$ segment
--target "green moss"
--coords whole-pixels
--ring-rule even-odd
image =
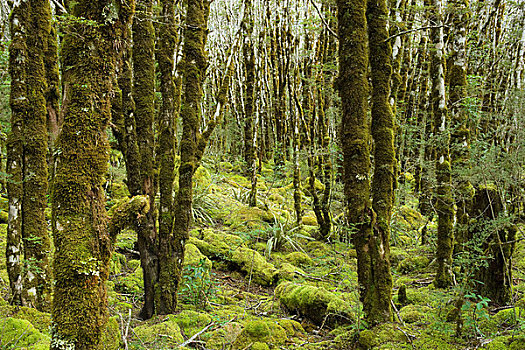
[[[233,165],[229,162],[220,162],[219,165],[220,169],[228,171],[232,171],[233,167]]]
[[[408,274],[408,273],[420,271],[427,267],[430,263],[429,257],[424,256],[412,256],[414,257],[409,257],[403,260],[398,264],[397,268],[398,272],[404,274]]]
[[[317,258],[322,257],[328,254],[330,250],[329,246],[324,243],[317,241],[312,241],[308,243],[306,247],[306,251],[312,256]]]
[[[426,306],[418,305],[407,305],[399,310],[401,317],[405,323],[424,323],[428,320],[432,313],[432,309]]]
[[[285,202],[285,198],[281,195],[277,193],[272,193],[268,196],[268,200],[269,200],[277,204],[284,204]]]
[[[130,196],[130,194],[127,187],[124,183],[116,182],[112,182],[110,187],[109,190],[109,196],[110,196],[112,200],[116,200],[128,197]]]
[[[288,319],[280,319],[276,322],[285,330],[288,337],[296,337],[304,335],[305,331],[301,324],[298,322],[294,320]]]
[[[25,307],[21,307],[14,310],[15,312],[9,316],[15,317],[18,319],[22,319],[28,321],[38,330],[43,333],[47,333],[51,324],[51,316],[49,313],[41,312],[33,308]]]
[[[17,349],[45,350],[49,349],[50,343],[50,337],[39,332],[29,321],[10,317],[0,321],[0,328],[2,331],[0,337],[2,345],[7,346],[6,349],[10,349],[10,345]]]
[[[352,322],[356,319],[348,303],[334,294],[325,289],[307,285],[300,285],[289,282],[283,282],[275,289],[275,295],[288,310],[293,313],[298,313],[309,318],[313,322],[319,325],[325,323],[329,324],[346,323]]]
[[[212,318],[207,314],[194,311],[190,310],[184,310],[178,314],[174,316],[173,320],[177,323],[184,333],[186,337],[191,337],[202,329],[211,322]],[[200,336],[204,341],[208,339],[209,335],[206,338],[206,334]]]
[[[254,349],[253,346],[256,343],[260,343],[267,344],[269,349],[278,349],[283,345],[287,339],[286,331],[276,322],[271,320],[253,320],[246,323],[244,328],[232,345],[232,349]],[[262,349],[259,344],[259,349]]]
[[[211,260],[201,253],[200,251],[194,244],[188,243],[185,247],[184,263],[185,267],[187,265],[199,265],[202,260],[206,260],[205,261],[204,265],[207,270],[210,271],[212,267],[212,263]]]
[[[314,263],[313,262],[311,258],[306,254],[302,252],[293,252],[286,255],[284,259],[291,264],[299,267],[310,266]]]
[[[207,188],[211,183],[211,176],[209,172],[205,167],[201,166],[195,171],[195,172],[193,176],[193,182],[194,186],[202,188]]]
[[[2,210],[1,212],[0,210],[0,223],[3,224],[7,224],[8,217],[8,213],[7,212]]]
[[[232,252],[230,261],[239,266],[242,271],[252,278],[254,282],[263,285],[271,285],[275,283],[277,276],[277,270],[273,265],[267,262],[265,258],[256,251],[248,248],[241,247]]]
[[[289,263],[286,263],[282,264],[278,271],[278,276],[279,280],[293,280],[297,273],[295,272],[299,272],[303,274],[304,274],[304,271],[297,267]]]
[[[157,320],[153,320],[145,324],[135,327],[134,332],[139,339],[146,344],[151,344],[155,343],[156,346],[176,346],[184,341],[180,328],[174,317],[170,317],[160,323],[153,323]]]
[[[232,322],[227,324],[223,327],[217,330],[213,331],[211,337],[207,340],[206,344],[206,348],[216,350],[228,349],[233,343],[241,332],[243,327],[240,323],[236,322]]]
[[[117,350],[121,348],[120,344],[121,338],[119,324],[116,316],[110,318],[106,324],[106,328],[102,335],[101,343],[103,349],[108,350]]]
[[[309,226],[318,226],[317,218],[316,217],[311,215],[306,215],[308,216],[303,216],[302,221],[303,224]]]
[[[128,268],[132,269],[130,273],[122,276],[118,276],[116,280],[114,281],[115,285],[115,290],[122,293],[126,293],[135,295],[139,295],[143,293],[143,276],[142,269],[138,260],[133,260],[128,263]]]
[[[274,220],[274,216],[269,212],[256,207],[240,207],[232,212],[230,217],[225,223],[230,226],[234,230],[248,230],[263,229],[268,227],[267,223],[272,223]]]

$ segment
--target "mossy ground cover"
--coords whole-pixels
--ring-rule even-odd
[[[177,314],[156,317],[146,322],[136,318],[143,301],[142,272],[136,251],[136,233],[127,230],[118,237],[117,251],[112,260],[108,291],[111,319],[104,337],[105,349],[123,349],[122,333],[129,349],[176,349],[191,338],[188,349],[313,349],[525,349],[525,339],[522,334],[525,326],[525,282],[525,243],[519,241],[514,258],[514,308],[496,309],[497,305],[481,304],[478,297],[467,298],[462,311],[462,333],[457,335],[457,320],[450,320],[461,284],[449,290],[436,289],[432,284],[435,268],[433,254],[436,225],[427,225],[430,245],[420,246],[421,230],[426,221],[415,209],[417,203],[408,195],[403,206],[395,208],[391,254],[392,258],[394,317],[395,322],[370,329],[362,322],[362,311],[359,301],[356,267],[356,251],[346,242],[343,234],[331,242],[322,242],[311,239],[317,226],[307,226],[296,230],[293,225],[293,191],[286,189],[287,181],[277,179],[269,164],[258,181],[268,190],[259,192],[257,209],[249,209],[242,194],[249,189],[242,180],[241,167],[225,162],[205,162],[208,169],[199,172],[202,179],[196,186],[197,195],[205,197],[213,204],[206,209],[212,222],[195,222],[187,245],[185,275]],[[50,332],[50,316],[32,309],[11,307],[7,303],[7,279],[4,256],[0,261],[0,290],[4,298],[0,302],[0,344],[20,338],[14,349],[43,349],[49,346]],[[285,243],[271,251],[267,249],[267,240],[277,234],[287,235],[296,245]],[[0,226],[0,249],[5,249],[5,225]],[[113,192],[125,193],[125,189],[113,184]],[[405,289],[406,299],[401,301],[398,294],[401,288]],[[303,205],[307,210],[311,202],[305,195]],[[120,198],[108,198],[109,206]],[[341,203],[335,203],[333,208],[342,208]]]

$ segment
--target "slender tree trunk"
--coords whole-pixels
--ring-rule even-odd
[[[368,82],[368,65],[369,61],[368,48],[366,15],[367,0],[355,1],[337,0],[339,37],[340,41],[339,52],[340,71],[337,85],[342,102],[342,128],[340,136],[344,159],[344,190],[346,201],[347,218],[352,234],[352,241],[357,253],[359,291],[366,319],[373,322],[375,318],[374,311],[379,304],[375,297],[379,295],[375,293],[376,286],[373,277],[372,257],[370,254],[375,216],[370,198],[370,127],[367,117],[369,87]]]
[[[8,134],[6,147],[7,151],[7,159],[6,170],[11,179],[7,183],[7,187],[9,211],[6,248],[7,270],[9,278],[11,294],[10,299],[11,304],[23,305],[22,294],[23,290],[22,277],[22,227],[23,218],[22,213],[23,191],[23,142],[24,120],[30,110],[30,102],[28,98],[28,87],[25,82],[27,78],[28,66],[20,62],[28,62],[29,58],[27,42],[27,35],[30,23],[31,5],[29,1],[18,2],[14,8],[10,17],[10,30],[12,34],[12,40],[9,50],[9,69],[11,77],[11,93],[10,97],[11,115],[11,133]]]
[[[130,21],[133,9],[133,2],[119,2],[116,21],[107,22],[107,1],[66,1],[65,5],[69,13],[78,18],[84,18],[92,22],[76,21],[68,25],[62,44],[62,57],[64,97],[62,106],[64,121],[56,146],[58,150],[56,174],[52,192],[53,212],[53,232],[55,248],[54,262],[55,284],[52,315],[53,321],[51,349],[102,349],[101,337],[107,318],[107,300],[106,281],[108,277],[110,259],[116,234],[110,235],[105,208],[104,191],[102,187],[107,169],[109,149],[106,130],[110,117],[110,102],[112,87],[112,77],[115,73],[116,54],[115,49],[118,45],[117,27],[120,23],[125,27]]]
[[[474,188],[464,173],[467,169],[470,156],[470,133],[467,112],[463,105],[467,96],[467,73],[466,30],[469,17],[468,6],[468,0],[454,0],[449,3],[451,20],[453,26],[449,40],[448,77],[450,95],[449,100],[451,119],[451,149],[450,153],[452,168],[454,172],[455,185],[456,221],[455,237],[457,249],[461,249],[468,239],[468,229],[469,217],[468,213],[474,193]]]
[[[392,277],[390,269],[390,223],[394,198],[396,163],[394,145],[394,117],[389,99],[390,95],[390,86],[392,70],[391,65],[391,47],[388,38],[387,24],[388,10],[386,0],[369,0],[367,13],[372,84],[372,134],[374,142],[374,174],[372,183],[373,209],[377,216],[370,241],[369,252],[372,263],[372,276],[374,284],[370,286],[370,292],[374,294],[374,299],[368,319],[374,323],[388,322],[392,320],[391,302],[392,284]]]
[[[140,158],[140,175],[141,193],[149,197],[151,209],[155,206],[154,156],[154,143],[153,126],[155,111],[154,103],[155,97],[155,63],[154,58],[155,40],[155,34],[152,22],[152,10],[153,4],[152,0],[137,0],[136,14],[133,23],[133,87],[132,92],[135,105],[135,117],[137,141]],[[152,317],[155,311],[155,285],[158,280],[158,241],[156,223],[155,210],[151,210],[141,221],[138,227],[138,247],[141,257],[141,266],[143,271],[144,289],[145,294],[143,307],[140,313],[141,319],[148,319]]]
[[[173,214],[173,187],[175,179],[175,161],[176,141],[175,137],[176,119],[178,115],[180,104],[180,82],[179,75],[174,76],[175,67],[174,56],[178,40],[174,9],[175,0],[162,0],[162,17],[163,21],[159,33],[160,42],[157,57],[161,78],[161,86],[162,102],[160,114],[160,132],[158,150],[158,157],[160,157],[160,166],[159,183],[160,187],[159,242],[159,272],[157,310],[159,314],[175,313],[176,300],[174,300],[173,283],[177,278],[175,257],[173,253],[173,239],[172,232],[174,219]]]
[[[426,0],[426,5],[430,6],[429,19],[434,26],[431,30],[431,39],[433,47],[431,51],[431,72],[432,86],[431,100],[434,124],[435,146],[435,162],[437,187],[436,192],[436,202],[435,206],[438,216],[438,227],[436,251],[437,273],[433,283],[439,288],[445,288],[453,284],[452,257],[454,241],[453,223],[454,219],[454,212],[451,185],[451,169],[449,151],[449,143],[450,137],[448,132],[449,122],[445,91],[445,72],[444,39],[441,15],[442,15],[442,7],[441,0]]]

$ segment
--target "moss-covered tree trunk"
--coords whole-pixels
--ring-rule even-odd
[[[426,0],[425,4],[430,7],[428,19],[434,26],[431,30],[432,49],[430,50],[431,60],[430,74],[432,81],[431,103],[434,125],[433,129],[435,140],[434,144],[435,152],[436,186],[436,200],[435,207],[438,217],[437,245],[436,249],[437,271],[434,281],[435,286],[439,288],[445,288],[453,284],[452,257],[454,241],[453,223],[454,219],[454,207],[451,185],[451,169],[449,151],[449,120],[446,101],[445,78],[444,37],[442,22],[442,5],[441,0]]]
[[[62,129],[57,140],[56,174],[52,190],[54,243],[55,247],[54,264],[55,283],[52,316],[52,336],[51,349],[102,349],[100,338],[107,319],[107,296],[106,285],[114,237],[110,236],[108,229],[103,184],[108,165],[109,151],[106,129],[110,119],[110,101],[112,89],[112,77],[115,73],[116,54],[115,49],[119,44],[116,28],[120,25],[127,25],[133,10],[133,2],[117,1],[115,7],[108,7],[107,1],[77,1],[65,1],[68,14],[82,20],[72,21],[68,26],[62,42],[62,71],[64,94],[62,109],[64,118]]]
[[[9,51],[9,70],[11,78],[11,92],[10,96],[11,118],[11,131],[8,135],[6,144],[7,152],[7,159],[6,170],[11,179],[7,183],[8,202],[9,210],[6,249],[6,263],[10,286],[10,303],[17,305],[22,305],[22,293],[23,289],[21,261],[22,257],[22,231],[23,167],[23,134],[24,120],[30,109],[30,102],[28,98],[28,87],[25,82],[27,78],[28,70],[27,64],[28,60],[27,33],[30,22],[31,6],[30,1],[20,1],[13,9],[10,19],[10,28],[12,39]]]
[[[133,84],[132,93],[135,104],[135,119],[138,150],[140,155],[139,173],[140,177],[141,193],[149,197],[152,210],[143,218],[138,226],[137,239],[143,273],[144,287],[144,304],[139,316],[143,319],[148,319],[152,317],[155,311],[155,285],[158,280],[158,241],[156,223],[155,197],[156,193],[154,177],[154,142],[153,125],[155,113],[155,61],[154,57],[155,43],[155,33],[152,20],[153,12],[153,0],[137,0],[136,14],[133,21]]]
[[[368,67],[369,61],[366,13],[367,1],[359,1],[337,0],[338,11],[339,47],[339,75],[337,85],[342,102],[342,129],[340,135],[344,159],[344,189],[349,229],[352,230],[352,241],[357,253],[359,290],[365,316],[371,325],[384,319],[384,312],[380,308],[384,302],[378,299],[376,280],[374,280],[374,256],[370,253],[376,240],[372,238],[374,233],[372,229],[375,223],[375,216],[370,198],[370,127],[367,116],[369,87],[368,82]]]
[[[48,260],[50,245],[46,219],[44,211],[47,206],[48,171],[47,162],[47,113],[46,104],[47,80],[44,58],[47,50],[47,43],[51,28],[51,11],[49,2],[45,0],[18,2],[13,11],[11,22],[13,37],[10,58],[10,69],[12,80],[11,105],[12,111],[12,132],[9,137],[8,148],[8,170],[15,182],[10,181],[8,186],[9,206],[8,240],[7,245],[8,270],[12,289],[12,302],[35,307],[41,310],[49,310],[51,294],[51,275]],[[21,249],[24,253],[21,261]],[[24,271],[22,275],[20,268]]]
[[[174,56],[178,41],[177,32],[177,25],[175,15],[175,0],[163,0],[161,16],[163,20],[159,32],[159,48],[157,52],[157,58],[161,82],[160,86],[162,101],[160,115],[158,155],[160,159],[159,187],[160,191],[159,220],[159,266],[157,310],[158,314],[166,314],[175,312],[176,300],[173,300],[174,294],[171,289],[173,280],[177,278],[176,271],[176,263],[172,248],[173,240],[172,233],[174,216],[173,215],[173,187],[175,179],[175,161],[176,141],[175,137],[176,119],[179,113],[180,101],[180,81],[178,73],[174,75],[175,69]]]
[[[374,302],[368,319],[374,323],[391,321],[392,317],[391,305],[392,279],[390,268],[390,223],[394,198],[396,163],[394,145],[394,117],[390,103],[390,86],[392,70],[391,59],[391,45],[387,39],[389,35],[387,29],[388,8],[386,0],[369,0],[367,13],[372,86],[372,134],[374,142],[374,174],[372,183],[373,209],[377,216],[370,241],[369,252],[372,261],[373,283],[370,287],[370,293],[374,293]]]
[[[249,206],[256,206],[257,186],[257,179],[256,175],[257,169],[255,139],[255,128],[257,124],[254,122],[255,72],[255,55],[252,35],[254,23],[253,18],[252,4],[251,0],[244,0],[244,17],[242,22],[242,26],[244,33],[244,38],[243,49],[245,73],[244,90],[244,158],[247,166],[246,175],[250,177],[252,184],[249,199]]]
[[[449,53],[447,75],[449,86],[449,106],[451,117],[451,142],[450,153],[452,170],[454,174],[456,213],[456,228],[455,232],[456,250],[460,249],[467,242],[469,217],[468,213],[474,193],[474,189],[464,172],[468,170],[468,164],[470,156],[470,132],[468,122],[468,116],[464,106],[467,95],[467,35],[466,30],[469,18],[468,0],[454,0],[449,2],[449,9],[452,25],[452,30],[449,36]]]
[[[182,136],[180,144],[181,164],[179,168],[179,186],[174,205],[174,214],[175,220],[174,224],[172,245],[174,258],[176,263],[174,273],[176,277],[172,282],[172,289],[173,299],[176,303],[176,294],[180,286],[186,241],[189,237],[189,229],[192,216],[191,212],[193,197],[193,175],[199,165],[209,134],[199,134],[199,128],[201,120],[200,104],[203,93],[203,83],[207,66],[207,55],[204,48],[207,40],[207,24],[210,4],[208,0],[188,0],[187,4],[186,21],[184,32],[183,55],[181,64],[182,76],[182,94],[181,116],[183,127]]]

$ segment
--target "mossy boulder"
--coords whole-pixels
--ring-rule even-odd
[[[197,333],[210,323],[213,319],[207,314],[198,312],[191,310],[183,310],[178,314],[174,316],[173,320],[177,323],[184,333],[185,337],[190,337]],[[200,337],[205,340],[211,336],[205,334]]]
[[[201,166],[195,171],[193,178],[193,183],[195,187],[205,188],[209,186],[211,182],[211,176],[209,172],[205,167]]]
[[[309,285],[301,285],[290,282],[283,282],[275,289],[275,294],[283,305],[292,313],[297,313],[308,318],[314,323],[318,325],[325,323],[329,325],[350,323],[354,321],[355,317],[352,312],[349,303],[325,289]]]
[[[317,218],[313,215],[302,216],[302,221],[303,225],[312,226],[318,226]]]
[[[277,278],[277,270],[272,264],[268,263],[264,257],[255,250],[246,247],[243,240],[239,236],[223,233],[218,233],[212,230],[203,230],[200,235],[201,239],[190,237],[189,243],[195,246],[202,253],[208,257],[228,262],[228,268],[240,270],[246,275],[251,276],[252,280],[257,283],[263,285],[273,285]]]
[[[289,263],[283,263],[279,269],[278,272],[278,276],[279,280],[293,280],[293,279],[298,273],[305,274],[303,270]]]
[[[14,308],[10,308],[11,312],[4,314],[18,319],[25,320],[29,322],[39,331],[45,334],[49,332],[49,329],[51,325],[51,316],[49,313],[41,312],[33,308],[25,307],[18,307]]]
[[[109,196],[112,200],[116,200],[129,197],[130,195],[129,191],[127,187],[124,183],[118,182],[112,182],[110,187],[109,190]]]
[[[0,331],[1,329],[0,338],[0,349],[20,349],[43,350],[49,349],[50,343],[50,336],[43,334],[28,321],[23,319],[8,317],[9,318],[0,319]]]
[[[245,324],[244,328],[233,343],[232,349],[236,350],[253,349],[280,349],[280,347],[284,345],[287,339],[287,333],[276,321],[270,320],[264,320],[255,320],[249,321]]]
[[[408,340],[405,334],[400,330],[398,326],[394,324],[387,323],[376,326],[372,329],[360,331],[357,337],[357,349],[374,349],[378,348],[391,349],[400,349],[404,343],[408,343]],[[334,342],[342,349],[344,348],[344,343],[348,341],[348,337],[354,335],[352,330],[349,335],[341,335],[337,337]]]
[[[248,276],[252,276],[253,281],[261,285],[269,286],[275,284],[277,277],[277,270],[272,264],[268,263],[264,257],[256,251],[248,248],[240,247],[232,252],[230,261],[236,265]]]
[[[413,257],[408,257],[403,260],[398,264],[397,269],[398,273],[407,274],[413,272],[418,272],[426,268],[430,263],[430,259],[425,256],[411,256]]]
[[[422,323],[426,322],[431,314],[432,309],[426,306],[422,305],[407,305],[399,310],[401,317],[405,323]]]
[[[129,273],[118,277],[114,280],[115,286],[115,290],[119,292],[124,293],[138,295],[143,293],[143,274],[142,269],[138,260],[132,260],[128,262]]]
[[[230,226],[234,230],[242,230],[240,231],[249,230],[264,229],[268,227],[268,224],[274,222],[274,216],[269,212],[264,210],[257,207],[240,207],[239,209],[233,210],[230,217],[226,220],[226,224]]]
[[[301,267],[310,266],[313,264],[313,260],[306,254],[302,252],[294,252],[287,254],[284,258],[286,261],[295,266]]]
[[[243,328],[241,324],[237,322],[232,322],[227,324],[223,327],[217,330],[213,331],[210,337],[206,342],[206,348],[213,350],[221,350],[230,348],[230,347],[237,338],[242,331]]]
[[[212,265],[212,261],[202,254],[195,244],[189,243],[185,245],[184,264],[186,266],[190,265],[197,266],[203,264],[207,271],[211,271]]]
[[[305,330],[304,329],[300,323],[294,320],[288,319],[280,319],[276,322],[285,330],[288,337],[299,337],[304,335],[305,334]]]
[[[157,318],[135,328],[134,333],[144,344],[149,345],[155,344],[157,346],[162,346],[172,348],[180,344],[184,341],[180,328],[174,317],[171,316],[159,323]]]

